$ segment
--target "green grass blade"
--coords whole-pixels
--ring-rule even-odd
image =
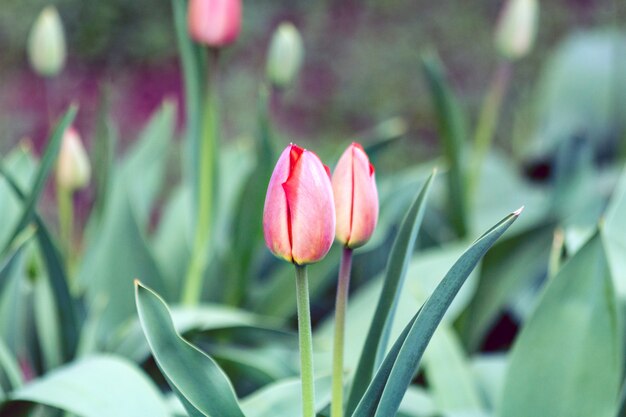
[[[414,323],[410,327],[408,334],[395,360],[374,415],[378,417],[385,417],[395,415],[399,407],[403,397],[418,367],[421,358],[432,336],[454,298],[467,278],[485,253],[512,224],[520,214],[521,209],[506,217],[475,241],[472,245],[456,262],[442,280],[418,313]]]
[[[526,322],[511,351],[509,365],[499,409],[496,415],[504,417],[539,416],[577,416],[614,417],[617,412],[623,365],[623,339],[618,307],[605,248],[600,234],[596,232],[584,246],[565,263],[554,277],[548,281],[533,313]]]
[[[23,229],[31,223],[36,209],[37,204],[42,193],[47,179],[56,161],[61,145],[64,133],[74,120],[77,111],[77,107],[72,105],[57,124],[47,142],[47,146],[42,158],[29,195],[25,198],[22,213],[8,242],[10,243],[14,238],[18,236]],[[8,249],[5,247],[3,253]]]
[[[58,322],[64,324],[61,326],[63,349],[63,359],[68,361],[74,357],[78,344],[80,328],[80,322],[77,313],[75,304],[70,294],[64,263],[58,248],[53,241],[45,224],[35,210],[33,213],[36,229],[36,235],[40,250],[47,270],[51,288],[54,295],[56,310],[58,317]],[[27,198],[15,180],[8,172],[0,167],[0,171],[4,176],[8,184],[15,194],[23,201]]]
[[[401,225],[390,253],[384,284],[368,334],[361,354],[348,399],[346,414],[350,415],[356,407],[367,388],[377,367],[382,361],[383,356],[386,350],[398,300],[404,281],[409,263],[413,253],[417,234],[424,216],[426,203],[432,183],[436,175],[434,171],[427,180],[413,202]]]
[[[157,364],[185,405],[193,407],[202,416],[244,417],[237,400],[234,390],[227,377],[213,359],[183,339],[176,331],[167,306],[161,298],[151,290],[136,282],[135,289],[136,305],[142,327]]]
[[[465,181],[467,169],[464,159],[464,148],[467,142],[466,123],[463,112],[446,79],[443,65],[436,53],[430,52],[422,55],[422,66],[428,83],[435,108],[439,126],[439,133],[441,137],[444,155],[449,165],[449,169],[447,173],[449,206],[451,221],[458,235],[463,238],[468,232],[468,213],[467,194]]]

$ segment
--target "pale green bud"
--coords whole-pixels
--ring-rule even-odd
[[[29,35],[27,49],[29,60],[33,70],[42,76],[49,77],[57,75],[62,69],[64,65],[66,56],[66,48],[63,27],[60,17],[56,8],[52,6],[47,6],[41,12],[32,27]]]
[[[89,182],[91,174],[91,168],[89,160],[78,133],[74,128],[70,127],[64,134],[58,159],[56,174],[57,186],[62,187],[67,190],[74,191],[81,189],[87,186]]]
[[[507,0],[498,20],[495,35],[495,42],[498,50],[506,59],[515,60],[521,58],[528,54],[532,48],[536,36],[539,10],[538,9],[538,0]]]
[[[267,66],[266,70],[269,81],[276,86],[282,88],[291,84],[298,74],[303,61],[304,53],[303,43],[300,34],[294,25],[290,23],[282,23],[275,32],[272,38],[268,52],[267,59]]]

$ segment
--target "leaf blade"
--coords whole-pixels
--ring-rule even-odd
[[[164,301],[154,292],[135,281],[135,296],[137,309],[141,324],[158,366],[171,384],[177,394],[182,396],[183,405],[192,406],[196,410],[206,416],[245,417],[239,406],[233,387],[224,373],[210,357],[186,341],[175,330],[169,311]]]

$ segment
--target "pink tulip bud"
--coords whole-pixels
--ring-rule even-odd
[[[317,262],[325,256],[332,245],[335,228],[335,213],[332,188],[330,180],[330,171],[320,160],[316,154],[291,144],[282,153],[271,176],[265,201],[263,223],[265,241],[270,250],[277,256],[299,265]]]
[[[333,173],[332,182],[337,220],[336,239],[349,248],[355,248],[363,245],[369,240],[374,231],[378,219],[379,205],[374,168],[361,145],[353,142],[342,155]]]
[[[223,47],[235,41],[239,34],[241,23],[241,0],[190,0],[188,11],[188,23],[190,36],[197,42],[213,47]]]

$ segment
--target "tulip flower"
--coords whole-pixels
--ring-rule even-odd
[[[188,22],[189,32],[192,38],[197,42],[208,46],[217,48],[225,46],[234,42],[237,38],[240,32],[242,11],[241,0],[190,0],[188,10]]]
[[[336,231],[336,239],[344,245],[338,280],[335,307],[335,329],[333,349],[332,395],[331,402],[331,417],[343,417],[343,362],[346,315],[353,249],[366,243],[373,233],[378,219],[379,204],[374,169],[361,145],[353,142],[343,153],[333,173],[332,182],[337,220]]]
[[[40,75],[46,77],[51,77],[57,75],[62,69],[64,65],[66,56],[66,48],[63,27],[60,17],[55,7],[49,6],[42,10],[32,27],[28,39],[27,51],[30,63],[34,71]]]
[[[337,240],[347,247],[354,248],[361,246],[367,242],[373,233],[378,219],[379,204],[374,169],[361,145],[357,143],[352,143],[341,157],[333,173],[332,182],[337,219],[336,236]]]
[[[500,15],[496,29],[495,36],[496,45],[500,53],[507,59],[514,60],[522,57],[528,54],[532,48],[536,34],[538,17],[538,0],[508,0]]]
[[[333,201],[333,193],[328,169],[314,153],[291,144],[282,153],[275,167],[269,183],[264,209],[263,224],[266,244],[275,255],[298,265],[308,264],[319,261],[327,254],[332,244],[335,228],[335,211]]]

